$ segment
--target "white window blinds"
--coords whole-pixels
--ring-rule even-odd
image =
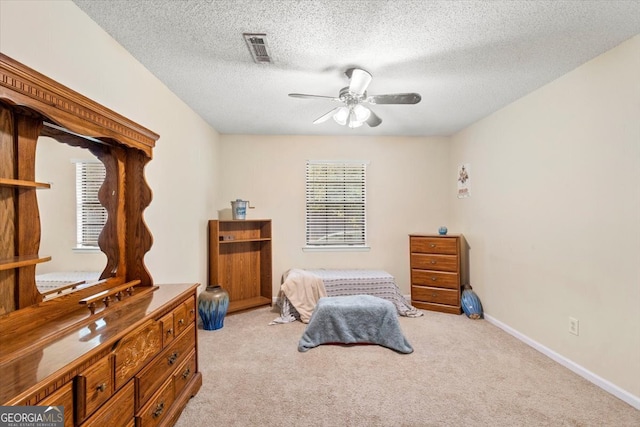
[[[306,246],[324,247],[339,246],[366,246],[366,162],[330,162],[308,161],[306,167]]]
[[[98,238],[107,220],[107,212],[98,200],[98,192],[105,178],[105,169],[103,164],[99,162],[94,162],[76,161],[76,204],[77,226],[77,248],[98,248]]]

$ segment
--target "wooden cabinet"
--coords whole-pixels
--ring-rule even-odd
[[[202,383],[202,375],[198,370],[195,307],[197,284],[158,285],[156,290],[140,297],[123,301],[98,317],[90,317],[76,326],[68,327],[65,334],[49,342],[38,339],[49,327],[55,329],[68,325],[68,319],[56,319],[50,325],[32,330],[33,342],[29,348],[22,346],[13,351],[13,340],[4,340],[0,352],[0,376],[3,380],[0,396],[0,405],[39,405],[64,406],[65,425],[99,426],[150,425],[173,425],[190,398],[197,393]],[[184,327],[163,348],[164,324],[170,318],[184,319]],[[72,317],[78,317],[88,311],[80,307]]]
[[[457,314],[461,314],[461,286],[469,280],[466,266],[466,244],[462,235],[420,235],[414,234],[409,236],[410,244],[411,294],[411,304],[418,308]]]
[[[220,285],[229,293],[229,313],[265,305],[270,305],[272,301],[272,275],[271,220],[265,219],[257,220],[209,220],[209,286]]]
[[[188,401],[201,388],[202,376],[198,370],[195,308],[198,283],[156,285],[144,264],[145,254],[151,249],[152,237],[143,219],[143,212],[150,203],[152,194],[144,176],[144,167],[151,160],[157,134],[0,53],[0,231],[0,406],[48,405],[64,407],[65,426],[168,426],[174,424]],[[41,229],[36,190],[50,186],[35,181],[36,145],[40,136],[52,138],[60,143],[88,150],[104,164],[106,175],[97,197],[109,215],[97,242],[107,261],[98,281],[71,289],[63,294],[45,295],[38,291],[35,280],[35,265],[51,258],[39,254]]]

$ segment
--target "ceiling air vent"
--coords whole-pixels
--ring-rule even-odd
[[[268,46],[266,38],[266,34],[261,34],[243,33],[243,36],[247,44],[251,54],[255,62],[260,64],[272,62],[268,52]]]

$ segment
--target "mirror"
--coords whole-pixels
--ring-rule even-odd
[[[41,237],[39,254],[52,256],[51,261],[36,265],[36,283],[39,291],[49,298],[58,294],[49,292],[69,284],[83,282],[87,283],[96,282],[107,263],[106,255],[98,249],[77,249],[76,208],[76,161],[99,161],[88,149],[72,146],[58,141],[50,137],[40,136],[36,146],[35,178],[39,182],[49,182],[52,188],[39,190],[37,196],[41,225]]]

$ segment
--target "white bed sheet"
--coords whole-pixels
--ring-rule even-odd
[[[316,275],[322,279],[328,296],[371,295],[391,301],[394,305],[399,315],[409,317],[416,317],[424,315],[421,311],[412,306],[401,293],[395,282],[395,277],[383,270],[343,269],[310,269],[304,271]],[[281,291],[277,301],[282,315],[271,323],[287,323],[292,321],[299,320],[299,314]]]

